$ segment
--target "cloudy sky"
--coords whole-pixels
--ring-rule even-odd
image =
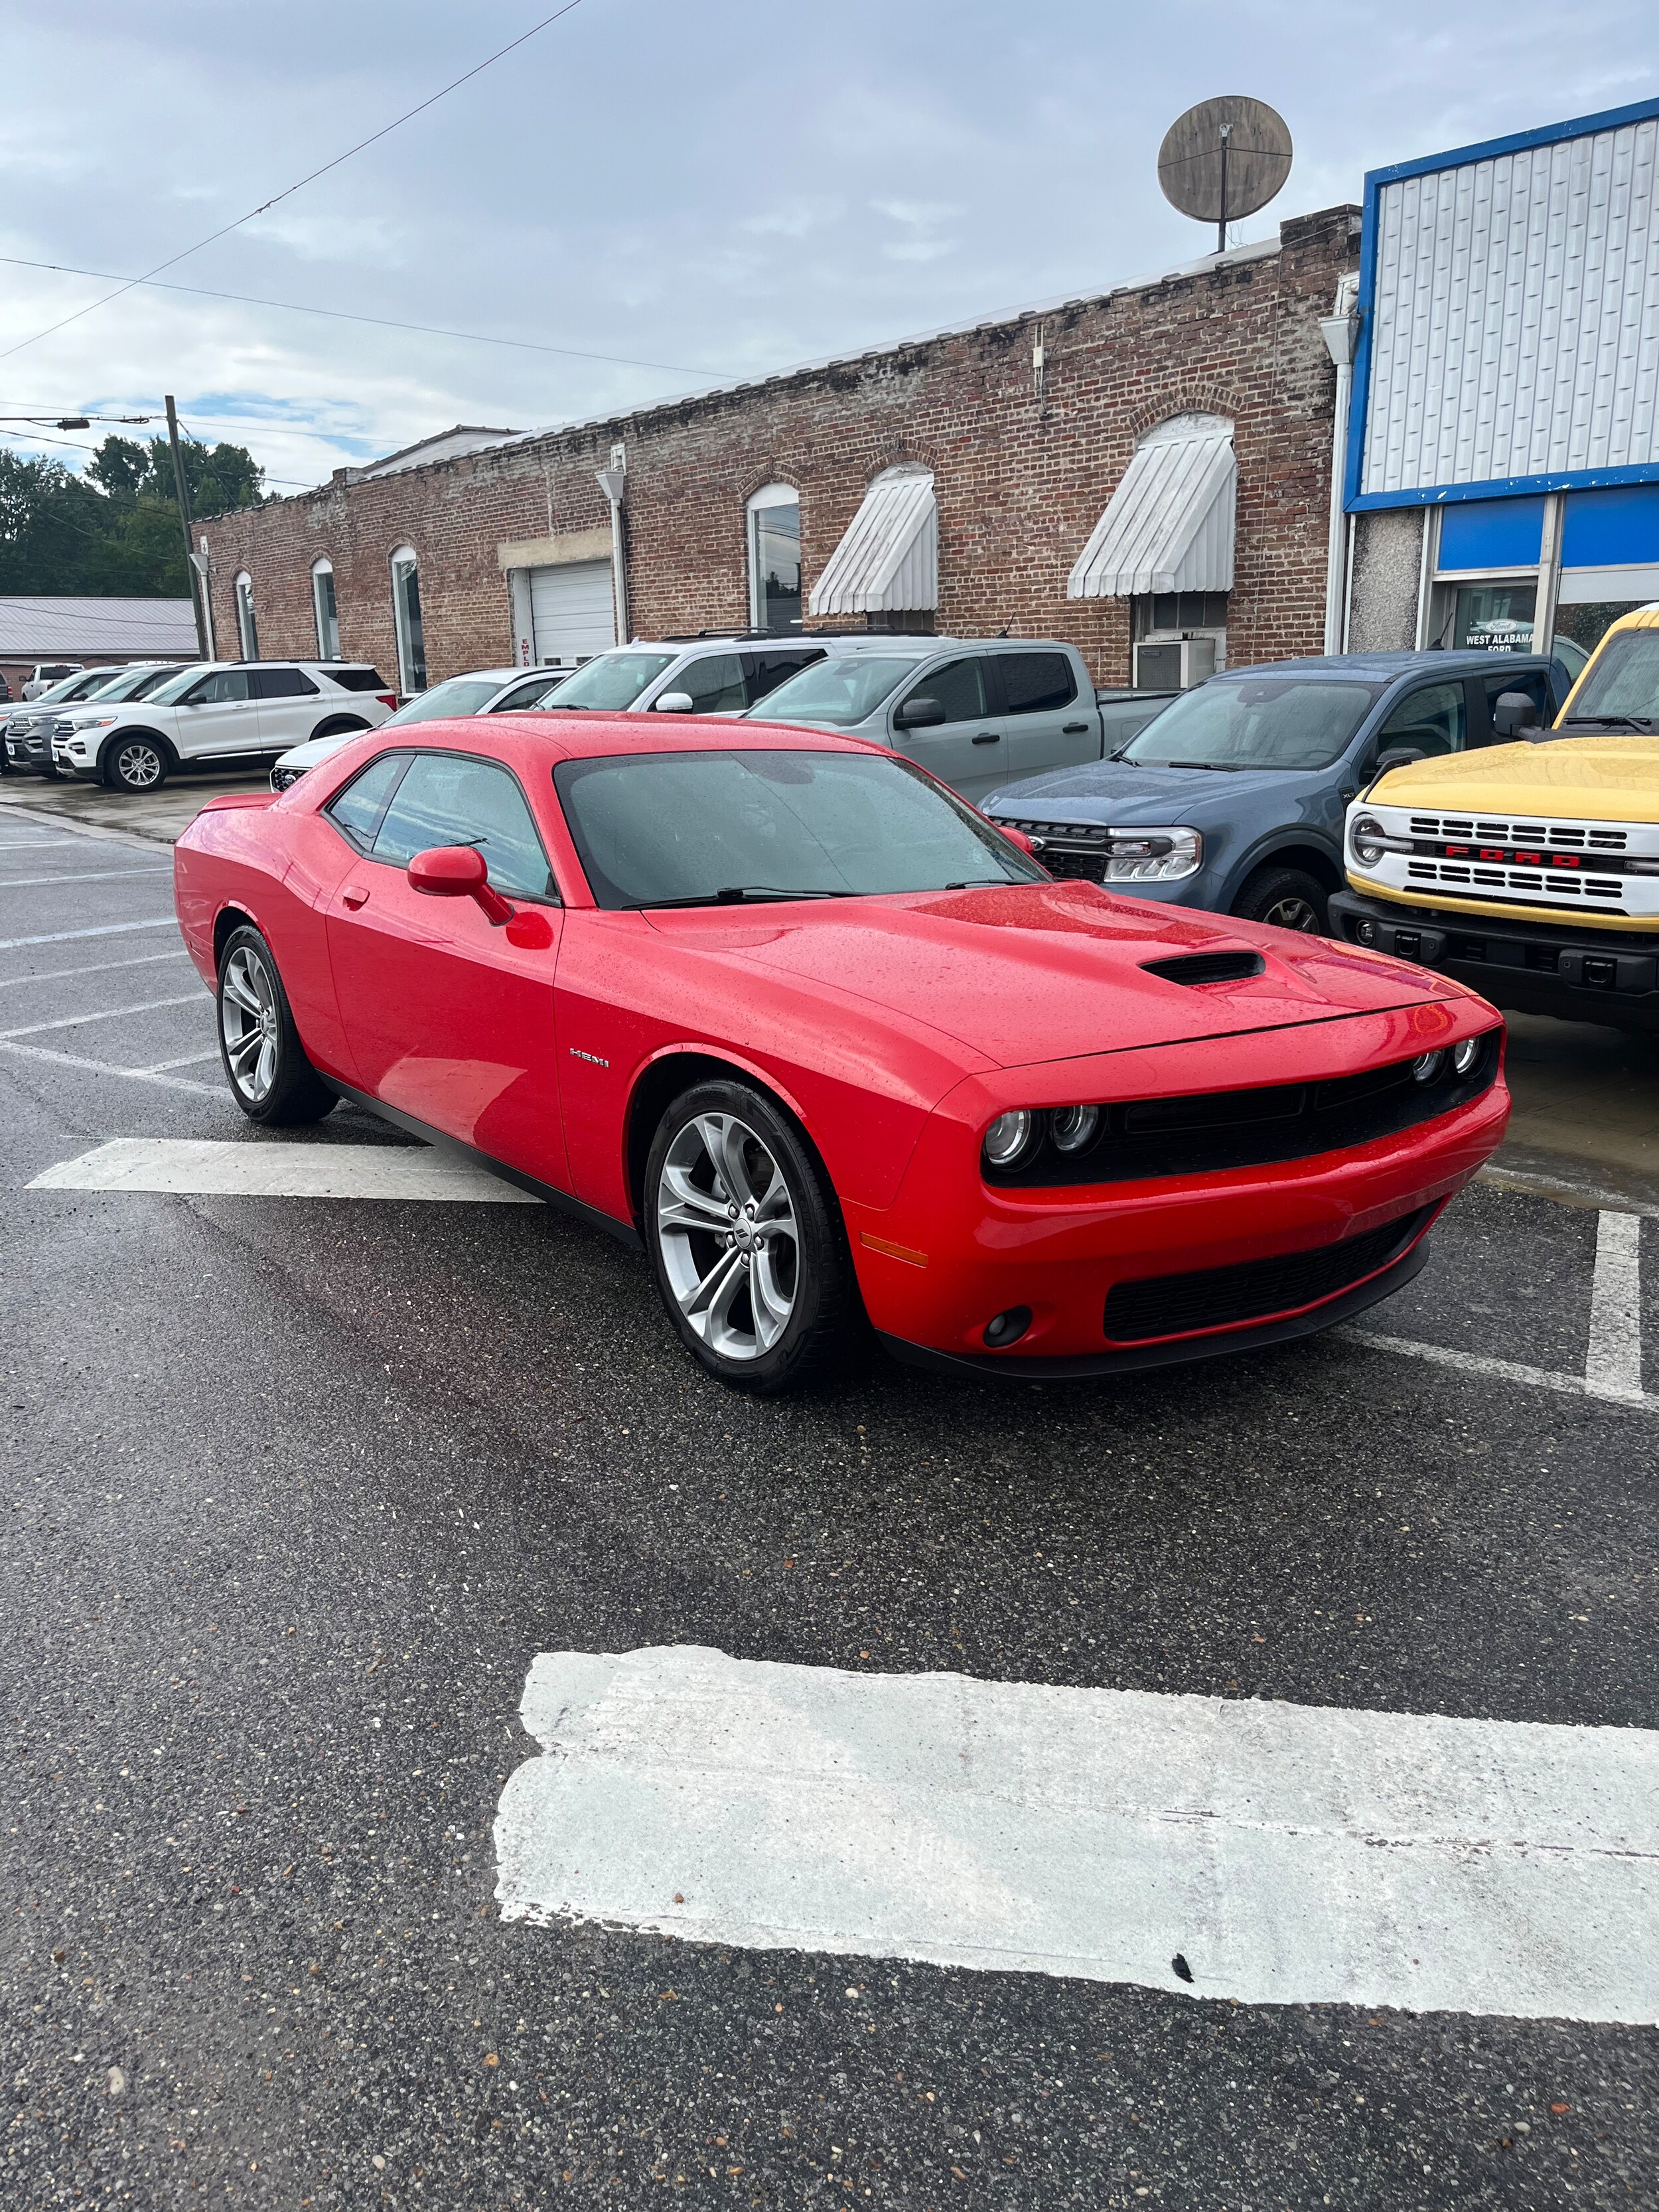
[[[12,3],[3,9],[7,100],[0,131],[0,412],[145,412],[172,388],[193,432],[248,444],[278,489],[297,487],[459,421],[522,428],[581,417],[1156,271],[1208,251],[1208,234],[1161,199],[1154,160],[1166,124],[1198,99],[1237,91],[1267,99],[1288,119],[1297,155],[1281,198],[1241,234],[1264,237],[1279,217],[1358,198],[1365,168],[1659,94],[1659,13],[1648,0],[1583,0],[1571,11],[1531,0],[1261,0],[1127,5],[1114,0],[845,0],[831,7],[744,8],[716,0],[586,0],[510,57],[330,174],[167,272],[167,283],[289,307],[142,288],[43,336],[113,287],[28,262],[127,277],[153,268],[328,161],[536,22],[555,0],[288,0],[282,8],[189,0],[56,0],[52,10]],[[516,347],[376,327],[345,315],[518,340]],[[86,455],[26,431],[13,449]]]

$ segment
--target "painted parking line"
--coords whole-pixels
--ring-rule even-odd
[[[616,1656],[545,1653],[534,1661],[520,1711],[541,1750],[507,1782],[495,1828],[502,1917],[522,1921],[592,1920],[725,1945],[805,1950],[1135,1984],[1193,1996],[1645,2023],[1659,2021],[1659,1733],[1350,1711],[1261,1701],[992,1682],[949,1674],[902,1677],[735,1659],[705,1647],[659,1647]]]
[[[0,1030],[0,1043],[38,1034],[187,1005],[206,1007],[211,1003],[200,988],[191,992],[121,1007],[99,1010]]]
[[[149,965],[190,957],[186,950],[181,945],[162,952],[137,956],[129,959],[100,963],[93,966],[52,971],[40,971],[0,978],[0,989],[102,975],[135,967]]]
[[[373,1145],[260,1146],[257,1143],[148,1138],[116,1139],[48,1169],[28,1185],[28,1188],[174,1193],[184,1194],[313,1199],[400,1200],[539,1205],[541,1200],[471,1164],[433,1149]]]
[[[179,929],[176,917],[170,915],[163,917],[103,925],[0,939],[0,951],[40,945],[106,937],[157,928]]]
[[[15,1040],[0,1040],[0,1053],[80,1072],[150,1084],[222,1100],[224,1095],[222,1085],[208,1085],[150,1069],[131,1067]]]
[[[9,878],[0,876],[0,890],[44,887],[173,873],[168,867],[145,867],[126,870],[103,871],[59,875],[33,878]]]

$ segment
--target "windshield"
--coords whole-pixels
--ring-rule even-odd
[[[1644,727],[1659,724],[1659,628],[1642,628],[1609,633],[1584,674],[1563,727],[1589,722],[1628,722]]]
[[[177,702],[197,680],[204,674],[211,673],[216,666],[234,665],[206,663],[195,665],[185,668],[161,685],[149,696],[154,704],[169,704]]]
[[[819,660],[783,683],[751,712],[750,718],[771,721],[802,720],[838,727],[850,727],[863,721],[879,707],[904,678],[921,665],[921,657],[848,654]]]
[[[1341,755],[1386,685],[1339,680],[1262,676],[1212,680],[1175,699],[1118,756],[1137,763],[1221,769],[1312,769],[1329,765]]]
[[[164,679],[164,672],[147,668],[125,671],[118,679],[102,687],[88,696],[105,703],[133,700],[144,696]]]
[[[788,896],[887,893],[1047,879],[1042,872],[971,811],[902,760],[870,754],[765,750],[646,754],[562,763],[555,770],[556,786],[594,896],[604,908],[718,902],[745,893]]]
[[[478,713],[500,692],[506,679],[493,678],[458,678],[446,681],[413,698],[390,716],[381,728],[451,717],[465,717]]]
[[[678,657],[674,652],[620,651],[602,654],[591,660],[559,685],[550,703],[561,708],[573,706],[598,710],[621,711],[630,706],[650,683]]]
[[[58,702],[82,700],[96,696],[125,673],[125,670],[107,670],[100,672],[77,671],[58,680],[28,704],[35,708]]]

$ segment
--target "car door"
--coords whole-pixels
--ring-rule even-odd
[[[922,764],[965,799],[975,800],[1010,779],[1006,765],[1002,727],[996,711],[996,693],[988,680],[988,655],[970,653],[939,663],[908,684],[890,714],[893,750]],[[907,727],[906,709],[911,701],[935,699],[945,711],[943,723]]]
[[[1468,736],[1468,706],[1462,681],[1445,678],[1438,682],[1414,684],[1389,713],[1376,738],[1376,758],[1392,750],[1412,750],[1429,757],[1465,750]]]
[[[252,688],[259,703],[259,744],[261,750],[277,753],[308,739],[319,719],[320,688],[300,669],[281,665],[258,667],[251,671]]]
[[[1100,725],[1091,689],[1086,697],[1081,693],[1071,655],[1054,648],[1004,649],[992,656],[1002,690],[1002,727],[1006,771],[1010,777],[1023,777],[1096,759],[1100,755]]]
[[[329,899],[328,942],[337,1003],[361,1086],[387,1106],[546,1183],[568,1188],[558,1095],[553,986],[562,918],[547,854],[518,778],[502,763],[473,754],[436,750],[411,751],[403,773],[384,794],[371,785],[378,764],[371,763],[325,810],[359,857]],[[535,906],[550,925],[546,945],[518,945],[469,897],[434,897],[415,891],[405,872],[416,853],[457,843],[474,845],[486,856],[492,885],[517,905]],[[353,800],[362,786],[370,787],[370,804]]]
[[[182,759],[201,760],[260,751],[260,708],[251,685],[251,672],[245,668],[228,668],[207,672],[180,700],[172,718],[175,744]]]
[[[741,713],[747,702],[742,658],[736,651],[702,654],[668,675],[660,686],[657,696],[684,693],[692,698],[692,712],[700,714]]]

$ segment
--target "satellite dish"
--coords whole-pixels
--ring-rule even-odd
[[[1192,107],[1170,126],[1158,151],[1158,181],[1166,198],[1182,214],[1218,225],[1218,251],[1225,251],[1225,226],[1258,211],[1277,194],[1288,177],[1292,158],[1291,137],[1282,118],[1266,103],[1243,95],[1208,100]]]

